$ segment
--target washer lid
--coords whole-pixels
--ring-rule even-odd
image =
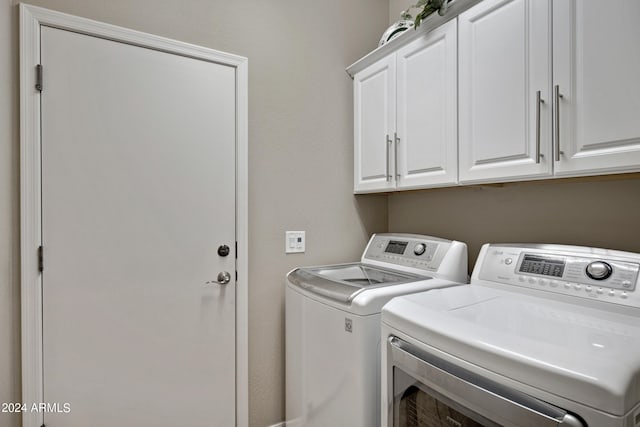
[[[290,283],[311,292],[340,302],[349,303],[360,293],[366,290],[416,281],[431,279],[428,277],[370,266],[360,263],[315,267],[297,268],[287,275]]]
[[[622,314],[594,308],[475,285],[468,285],[397,297],[383,307],[382,321],[389,326],[433,347],[501,375],[531,386],[618,416],[624,415],[640,401],[640,317],[636,315]]]

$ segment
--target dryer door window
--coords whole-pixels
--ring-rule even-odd
[[[396,427],[500,427],[506,425],[523,425],[541,427],[585,427],[579,418],[560,408],[468,370],[440,358],[397,337],[390,337],[387,344],[387,372],[391,379],[387,385],[387,393],[389,413],[389,425]]]
[[[394,427],[496,427],[501,426],[467,409],[436,392],[417,381],[413,381],[413,385],[405,389],[394,403]],[[394,380],[397,385],[411,381],[409,376],[400,369],[394,368]]]

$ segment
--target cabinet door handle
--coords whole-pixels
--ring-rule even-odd
[[[541,97],[541,92],[539,89],[536,93],[536,151],[535,155],[536,159],[536,164],[539,164],[542,156],[541,151],[541,104],[545,102]]]
[[[394,162],[395,170],[396,180],[400,180],[401,174],[399,173],[398,164],[398,146],[400,142],[400,138],[398,137],[396,132],[394,132],[395,150]]]
[[[392,176],[390,173],[390,153],[392,141],[389,136],[387,133],[386,138],[386,181],[390,183]]]
[[[559,85],[555,85],[554,89],[555,107],[555,161],[560,161],[560,155],[564,153],[560,149],[560,100],[564,95],[560,94]]]

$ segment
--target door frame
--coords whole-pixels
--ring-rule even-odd
[[[20,157],[21,288],[22,390],[22,401],[29,409],[32,403],[43,402],[43,322],[42,276],[38,268],[39,261],[38,250],[42,243],[41,180],[41,140],[40,93],[36,88],[36,67],[40,62],[41,43],[40,26],[47,26],[142,47],[217,63],[234,67],[236,72],[236,237],[237,244],[236,319],[236,427],[248,427],[248,59],[243,57],[67,14],[25,4],[20,5]],[[43,423],[43,413],[27,411],[22,414],[22,427],[40,427]]]

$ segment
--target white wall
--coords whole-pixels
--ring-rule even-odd
[[[249,57],[249,126],[250,288],[249,292],[250,400],[250,425],[259,427],[281,422],[284,414],[284,274],[294,266],[348,261],[357,259],[370,233],[387,230],[387,196],[352,196],[353,144],[352,83],[343,69],[374,48],[388,21],[388,0],[313,1],[309,0],[238,1],[218,0],[30,0],[32,4],[238,54]],[[19,304],[19,237],[18,16],[16,0],[0,0],[0,402],[20,401]],[[284,233],[286,229],[307,230],[307,253],[300,255],[284,255]],[[0,427],[18,427],[20,418],[0,413]]]

